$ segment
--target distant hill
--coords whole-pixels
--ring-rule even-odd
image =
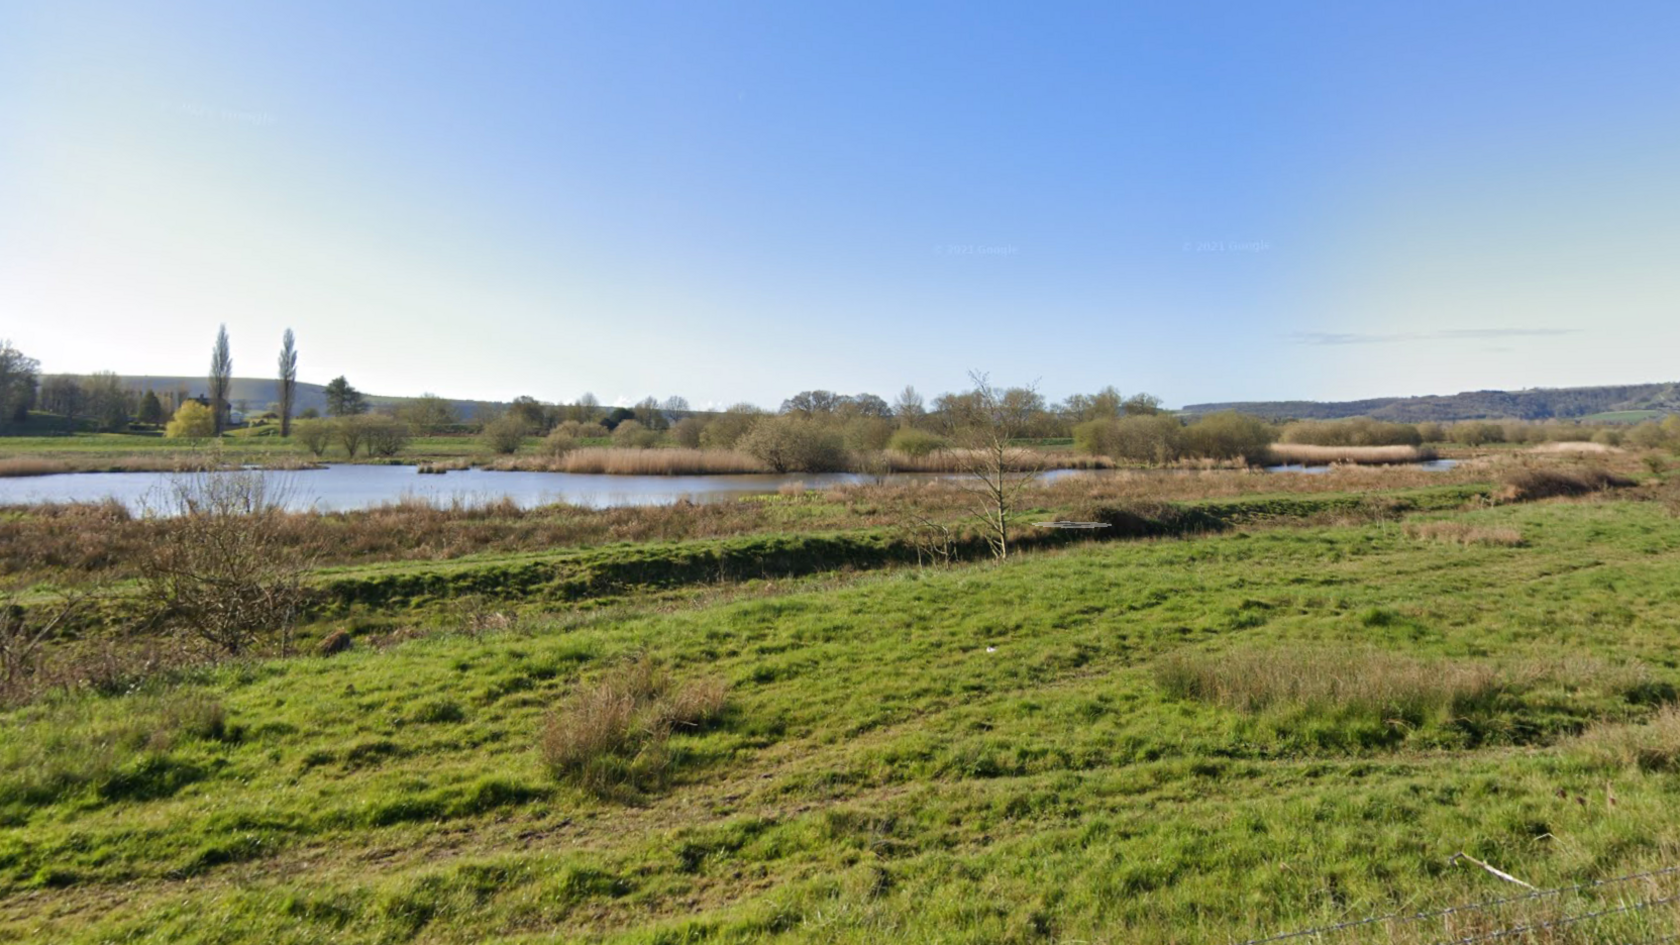
[[[236,406],[243,400],[251,412],[259,413],[278,400],[278,380],[274,378],[235,378],[231,379],[229,402]],[[203,377],[137,375],[120,377],[122,384],[128,388],[143,391],[149,388],[160,392],[186,389],[191,397],[207,392],[207,379]],[[297,383],[295,412],[300,413],[310,407],[325,414],[326,404],[324,385],[301,382]],[[416,398],[384,396],[362,391],[370,406],[377,408],[398,406]],[[467,400],[449,400],[458,415],[464,420],[472,418],[475,411],[483,402]]]
[[[1680,383],[1652,384],[1510,391],[1486,390],[1447,395],[1381,398],[1342,402],[1295,401],[1210,403],[1187,405],[1180,413],[1193,415],[1232,410],[1276,420],[1303,419],[1336,419],[1360,416],[1399,422],[1450,421],[1480,419],[1574,419],[1602,413],[1632,411],[1680,412]]]

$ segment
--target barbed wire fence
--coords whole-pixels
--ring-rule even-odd
[[[1623,945],[1680,942],[1680,866],[1670,866],[1644,872],[1545,889],[1534,889],[1528,893],[1415,912],[1398,912],[1255,938],[1232,945],[1273,945],[1277,943],[1403,943],[1407,945],[1477,945],[1488,941],[1505,945]],[[1466,855],[1462,857],[1507,881],[1529,885]]]

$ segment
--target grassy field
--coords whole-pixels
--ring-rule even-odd
[[[628,594],[588,609],[545,598],[407,601],[367,627],[351,614],[314,630],[351,629],[356,644],[338,656],[244,661],[162,675],[122,693],[60,694],[0,715],[0,941],[151,942],[1240,941],[1269,932],[1522,892],[1453,856],[1461,851],[1545,888],[1680,863],[1680,721],[1672,706],[1680,676],[1680,528],[1662,503],[1603,497],[1278,528],[1045,549],[1008,563],[732,580],[675,593]],[[724,694],[722,716],[638,741],[591,782],[553,766],[552,740],[589,734],[588,699],[632,665],[662,667],[672,684]],[[1674,929],[1671,911],[1627,911],[1558,941],[1624,941]],[[1470,918],[1364,927],[1334,941],[1431,941],[1468,935]],[[1612,904],[1619,888],[1574,894],[1571,910]],[[1504,917],[1533,921],[1550,899]]]

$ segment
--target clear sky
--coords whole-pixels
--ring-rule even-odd
[[[1680,379],[1680,4],[1484,3],[718,3],[16,2],[0,0],[0,334],[52,372],[204,374],[218,323],[228,324],[237,376],[270,375],[284,327],[297,331],[301,379],[318,383],[340,374],[370,393],[568,400],[588,389],[607,403],[681,393],[697,406],[748,400],[771,406],[801,388],[892,394],[908,382],[929,395],[963,388],[970,368],[1008,385],[1036,380],[1051,399],[1111,384],[1180,403],[1232,399],[1317,399]]]

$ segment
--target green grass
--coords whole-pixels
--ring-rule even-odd
[[[1665,711],[1680,675],[1680,529],[1655,502],[1540,503],[1434,516],[1521,532],[1522,544],[1461,544],[1410,537],[1396,522],[1078,546],[997,565],[883,573],[784,590],[756,582],[729,599],[583,612],[527,608],[508,631],[444,633],[340,656],[222,666],[122,697],[79,696],[0,713],[0,941],[139,942],[1227,941],[1333,920],[1507,895],[1512,888],[1449,858],[1461,850],[1545,887],[1675,862],[1680,843],[1680,774]],[[630,801],[606,799],[547,770],[538,748],[547,718],[637,653],[659,660],[675,681],[727,681],[728,707],[709,729],[672,732],[662,781]]]
[[[1607,423],[1634,424],[1649,420],[1659,420],[1668,415],[1668,411],[1658,410],[1625,410],[1621,411],[1608,411],[1580,417],[1579,421],[1585,423]]]

